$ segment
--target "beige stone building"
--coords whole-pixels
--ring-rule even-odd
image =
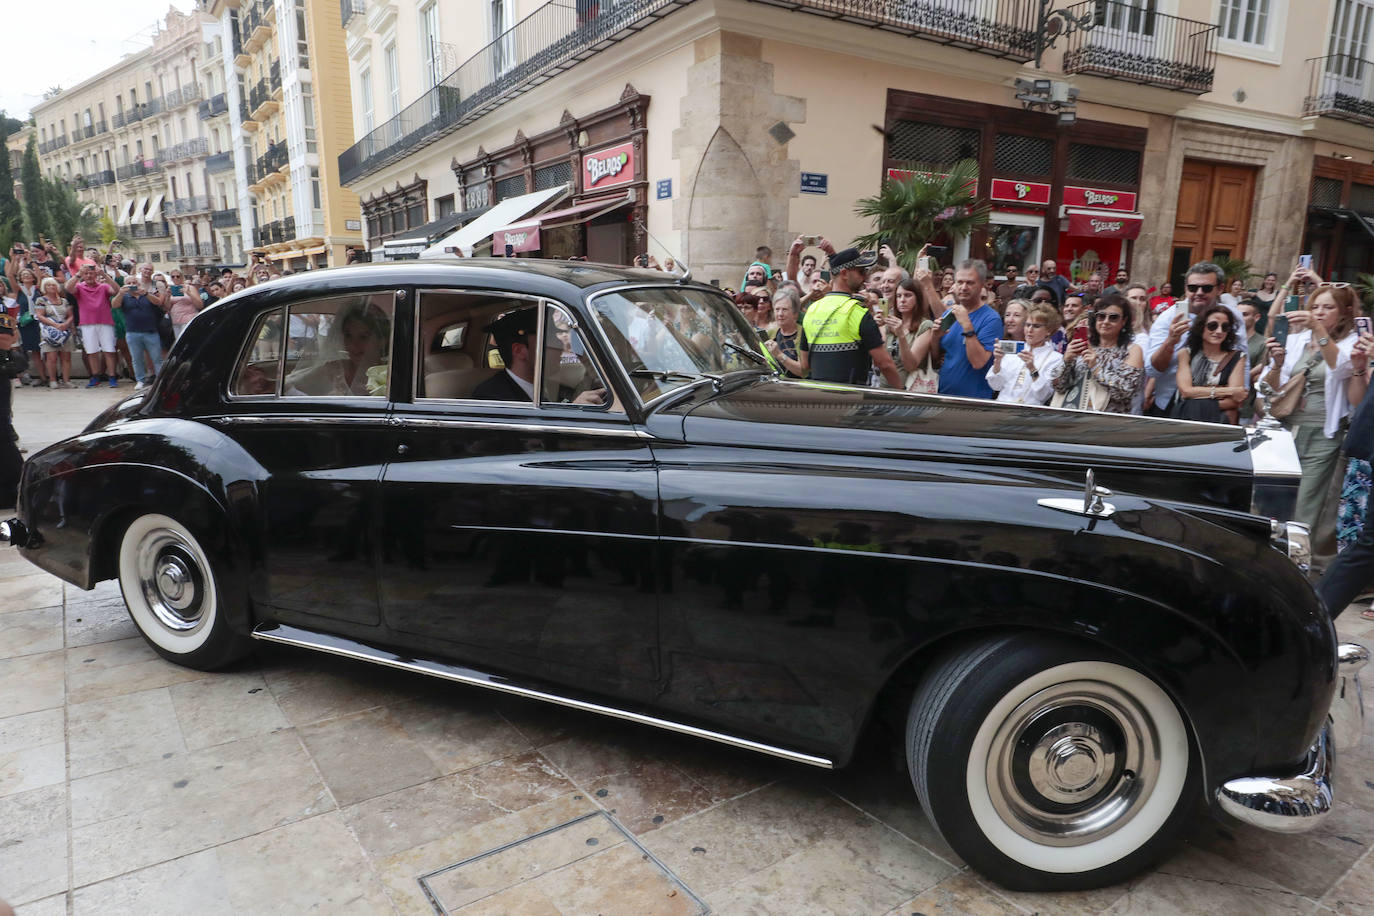
[[[344,263],[346,249],[362,244],[357,195],[341,186],[337,174],[337,156],[353,142],[348,71],[337,5],[319,0],[202,0],[203,8],[218,22],[226,43],[219,70],[225,90],[224,108],[215,115],[225,126],[236,155],[224,171],[225,201],[232,185],[246,245],[283,268],[303,269]]]
[[[209,17],[195,11],[184,14],[170,8],[165,20],[159,24],[150,46],[127,55],[121,62],[39,104],[32,111],[39,137],[40,163],[47,174],[75,183],[79,196],[115,222],[126,253],[135,259],[191,266],[235,261],[242,252],[233,246],[217,244],[211,228],[211,182],[207,167],[207,157],[223,148],[213,148],[201,122],[201,104],[207,91],[200,68],[215,45]]]
[[[1246,257],[1259,269],[1286,270],[1307,245],[1332,276],[1369,269],[1374,216],[1374,63],[1368,62],[1374,0],[1110,0],[1050,5],[1093,26],[1066,31],[1049,47],[1037,0],[914,0],[888,4],[843,0],[596,0],[457,4],[388,0],[344,0],[358,142],[339,159],[343,182],[362,198],[368,244],[376,256],[406,256],[451,236],[462,253],[526,251],[547,256],[587,255],[626,263],[641,251],[686,260],[699,277],[736,285],[757,244],[771,245],[776,263],[797,234],[821,234],[843,244],[872,227],[853,213],[856,199],[876,194],[884,178],[919,162],[939,167],[967,157],[979,164],[979,193],[993,202],[993,222],[940,257],[980,254],[1000,267],[1052,256],[1078,273],[1125,264],[1135,276],[1161,282],[1204,256]],[[609,157],[621,159],[615,177],[598,171]]]

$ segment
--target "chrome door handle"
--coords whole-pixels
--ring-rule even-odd
[[[401,443],[397,445],[396,452],[400,455],[405,455],[409,453],[410,447],[406,443]]]

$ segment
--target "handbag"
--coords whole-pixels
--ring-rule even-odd
[[[1168,414],[1171,418],[1214,423],[1227,422],[1216,400],[1211,398],[1183,398],[1180,393],[1176,392]],[[1240,352],[1234,352],[1231,357],[1220,367],[1219,376],[1223,381],[1228,379],[1236,363],[1241,357]],[[1201,369],[1202,363],[1199,359],[1194,365],[1197,369]],[[1205,356],[1199,355],[1205,361]]]
[[[65,345],[71,334],[70,330],[61,329],[48,325],[43,325],[41,330],[42,334],[42,340],[55,348],[60,348]]]
[[[1269,401],[1267,409],[1270,416],[1277,420],[1283,420],[1299,409],[1304,399],[1308,373],[1322,355],[1319,349],[1311,353],[1300,362],[1288,380]]]

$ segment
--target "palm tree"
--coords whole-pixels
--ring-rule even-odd
[[[1244,282],[1255,276],[1256,272],[1251,262],[1245,259],[1226,256],[1220,256],[1213,259],[1214,263],[1221,268],[1224,274],[1224,287],[1229,288],[1230,283],[1238,279]]]
[[[1368,273],[1361,273],[1356,276],[1354,287],[1361,300],[1365,312],[1369,313],[1374,310],[1374,274]]]
[[[63,181],[43,179],[46,183],[44,196],[54,238],[59,246],[65,246],[75,233],[89,239],[97,239],[99,230],[98,212],[92,204],[80,200],[72,186]]]
[[[855,206],[855,214],[873,220],[874,231],[856,238],[854,244],[863,248],[875,248],[887,243],[898,255],[899,263],[908,270],[915,269],[918,250],[927,243],[937,241],[952,243],[988,221],[991,210],[989,202],[976,197],[978,168],[975,160],[965,158],[951,167],[917,163],[908,163],[909,176],[884,180],[879,195],[858,200]]]

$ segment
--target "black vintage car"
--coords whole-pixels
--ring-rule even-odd
[[[157,384],[26,463],[18,516],[3,527],[33,563],[83,588],[117,577],[132,618],[156,652],[183,665],[215,669],[245,654],[254,639],[305,647],[646,723],[822,767],[844,766],[867,729],[889,727],[904,745],[918,801],[956,852],[986,875],[1013,889],[1084,888],[1122,880],[1164,853],[1200,798],[1246,821],[1286,832],[1311,827],[1332,808],[1331,743],[1360,740],[1359,646],[1338,646],[1330,617],[1307,580],[1306,531],[1251,511],[1281,504],[1297,479],[1276,432],[783,381],[768,369],[750,329],[720,291],[655,272],[522,260],[368,265],[298,275],[245,291],[201,313],[175,347]]]

